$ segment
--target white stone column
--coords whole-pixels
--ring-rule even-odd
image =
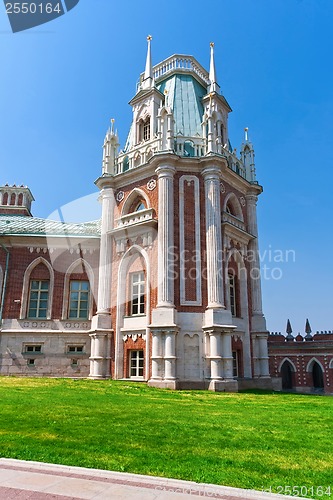
[[[269,361],[268,350],[267,339],[267,335],[260,335],[258,339],[259,345],[259,356],[260,376],[263,377],[268,377],[270,376],[269,371]]]
[[[152,374],[151,379],[155,379],[153,380],[159,379],[159,380],[163,377],[161,376],[162,350],[162,345],[161,332],[152,332],[152,357],[151,355],[152,363]]]
[[[165,380],[176,380],[175,366],[175,362],[176,358],[175,353],[175,332],[169,331],[165,333],[165,348],[164,352],[165,372],[164,376]]]
[[[92,332],[91,336],[90,378],[106,378],[110,377],[110,363],[111,343],[110,336],[112,331],[111,316],[112,249],[112,237],[109,233],[113,227],[114,211],[114,193],[109,181],[105,181],[103,177],[99,179],[100,183],[102,206],[102,220],[100,250],[99,278],[98,285],[97,312],[93,318],[91,328]]]
[[[90,372],[89,376],[90,378],[99,379],[106,378],[108,370],[106,368],[106,362],[107,358],[105,355],[106,345],[109,343],[107,342],[108,334],[104,333],[94,332],[96,333],[90,334],[91,340]]]
[[[232,344],[232,338],[230,334],[231,333],[223,333],[222,336],[222,349],[223,371],[223,377],[226,379],[232,379],[233,377],[233,367]]]
[[[220,332],[216,332],[208,332],[210,337],[210,354],[211,376],[211,380],[222,380],[221,359],[221,336]]]
[[[173,273],[174,259],[174,207],[173,178],[175,171],[174,167],[166,166],[162,166],[155,169],[158,176],[158,268],[158,302],[157,307],[161,307],[174,308],[174,277]]]
[[[113,189],[110,187],[104,187],[101,192],[102,206],[102,223],[101,232],[100,257],[98,291],[98,297],[97,314],[110,314],[111,308],[111,282],[112,260],[112,236],[108,233],[112,230],[114,221],[114,206],[115,202]]]
[[[257,216],[256,206],[257,204],[257,194],[251,194],[246,196],[247,204],[248,228],[248,232],[254,236],[254,239],[249,242],[248,249],[250,256],[250,275],[252,298],[252,311],[253,315],[262,315],[262,293],[261,288],[260,267],[259,252],[258,239]]]
[[[224,308],[223,274],[222,249],[221,207],[220,198],[220,172],[218,168],[214,167],[209,167],[203,170],[202,174],[204,178],[205,192],[206,231],[207,276],[208,300],[208,308]]]

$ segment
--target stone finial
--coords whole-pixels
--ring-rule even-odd
[[[292,341],[294,340],[294,336],[292,334],[292,329],[291,324],[289,319],[288,318],[287,323],[286,331],[287,335],[286,340],[288,341]]]

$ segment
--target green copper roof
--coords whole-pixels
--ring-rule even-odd
[[[78,224],[76,223],[66,223],[64,222],[19,215],[10,215],[4,214],[0,216],[0,236],[5,235],[10,235],[49,236],[61,236],[65,237],[72,236],[81,236],[89,238],[96,238],[100,236],[100,221],[87,222]]]
[[[198,81],[190,74],[175,74],[157,85],[158,90],[163,94],[166,89],[168,106],[173,110],[175,121],[175,135],[180,133],[186,137],[191,137],[202,136],[202,122],[204,110],[202,102],[202,98],[207,94],[207,89],[200,85]]]

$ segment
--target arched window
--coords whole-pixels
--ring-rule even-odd
[[[13,206],[16,204],[16,194],[14,193],[12,193],[10,199],[10,205]]]
[[[23,204],[23,195],[21,192],[18,197],[18,206],[22,206]]]
[[[2,206],[3,205],[8,205],[8,194],[6,191],[3,196]]]
[[[195,155],[194,145],[192,141],[185,141],[184,144],[184,156],[190,157],[194,157]]]
[[[140,200],[140,201],[136,203],[136,206],[134,210],[132,211],[138,211],[145,210],[146,208],[145,204],[143,200]]]
[[[226,197],[223,204],[223,208],[224,212],[228,213],[242,221],[244,221],[244,218],[242,208],[238,199],[235,194],[231,192]]]
[[[54,273],[51,265],[46,259],[39,257],[29,265],[24,274],[20,318],[39,319],[51,319],[52,300],[53,296],[54,278]]]
[[[68,269],[65,276],[64,285],[63,310],[62,315],[63,319],[87,320],[92,317],[92,313],[93,299],[92,294],[93,272],[90,265],[85,260],[81,258],[72,263]]]

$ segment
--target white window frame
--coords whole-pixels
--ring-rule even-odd
[[[143,378],[144,374],[144,351],[143,349],[140,349],[136,350],[130,350],[129,353],[129,378]],[[142,366],[140,366],[140,361],[142,361]]]
[[[85,321],[89,319],[90,307],[90,285],[89,280],[69,280],[69,293],[68,316],[68,320],[80,320]],[[81,304],[86,303],[87,307],[86,308],[86,316],[81,318],[80,314],[81,310]],[[72,283],[78,283],[79,287],[77,290],[73,289],[72,291]],[[77,303],[77,308],[72,309],[70,305],[72,301]],[[72,293],[78,293],[78,299],[72,299]],[[82,284],[88,284],[88,289],[86,290],[82,289]],[[71,316],[71,311],[76,311],[76,316]],[[87,294],[87,300],[84,300],[81,296]]]
[[[50,280],[38,279],[30,279],[29,286],[29,296],[27,304],[27,319],[36,320],[46,320],[48,316],[49,299],[50,289]],[[37,307],[32,309],[36,309],[36,316],[30,315],[31,304],[32,300],[37,302]],[[42,300],[46,302],[46,308],[41,308],[41,304]],[[33,292],[37,294],[37,299],[33,299],[31,296]],[[47,283],[47,288],[42,288],[42,283]],[[47,294],[47,298],[41,298],[42,293]],[[45,315],[40,316],[40,311],[45,310]],[[38,287],[32,288],[33,283],[38,283]]]
[[[130,305],[130,316],[140,316],[145,315],[145,285],[146,287],[145,279],[145,275],[144,271],[139,271],[131,273],[131,278],[130,300],[131,298]],[[137,312],[134,312],[134,301],[137,297],[138,302],[136,303],[138,309]],[[138,288],[138,292],[134,294],[134,288],[136,285]]]
[[[237,317],[237,312],[238,314],[237,307],[237,293],[236,278],[235,274],[231,273],[228,273],[228,281],[229,293],[230,307],[231,313],[233,317]]]

